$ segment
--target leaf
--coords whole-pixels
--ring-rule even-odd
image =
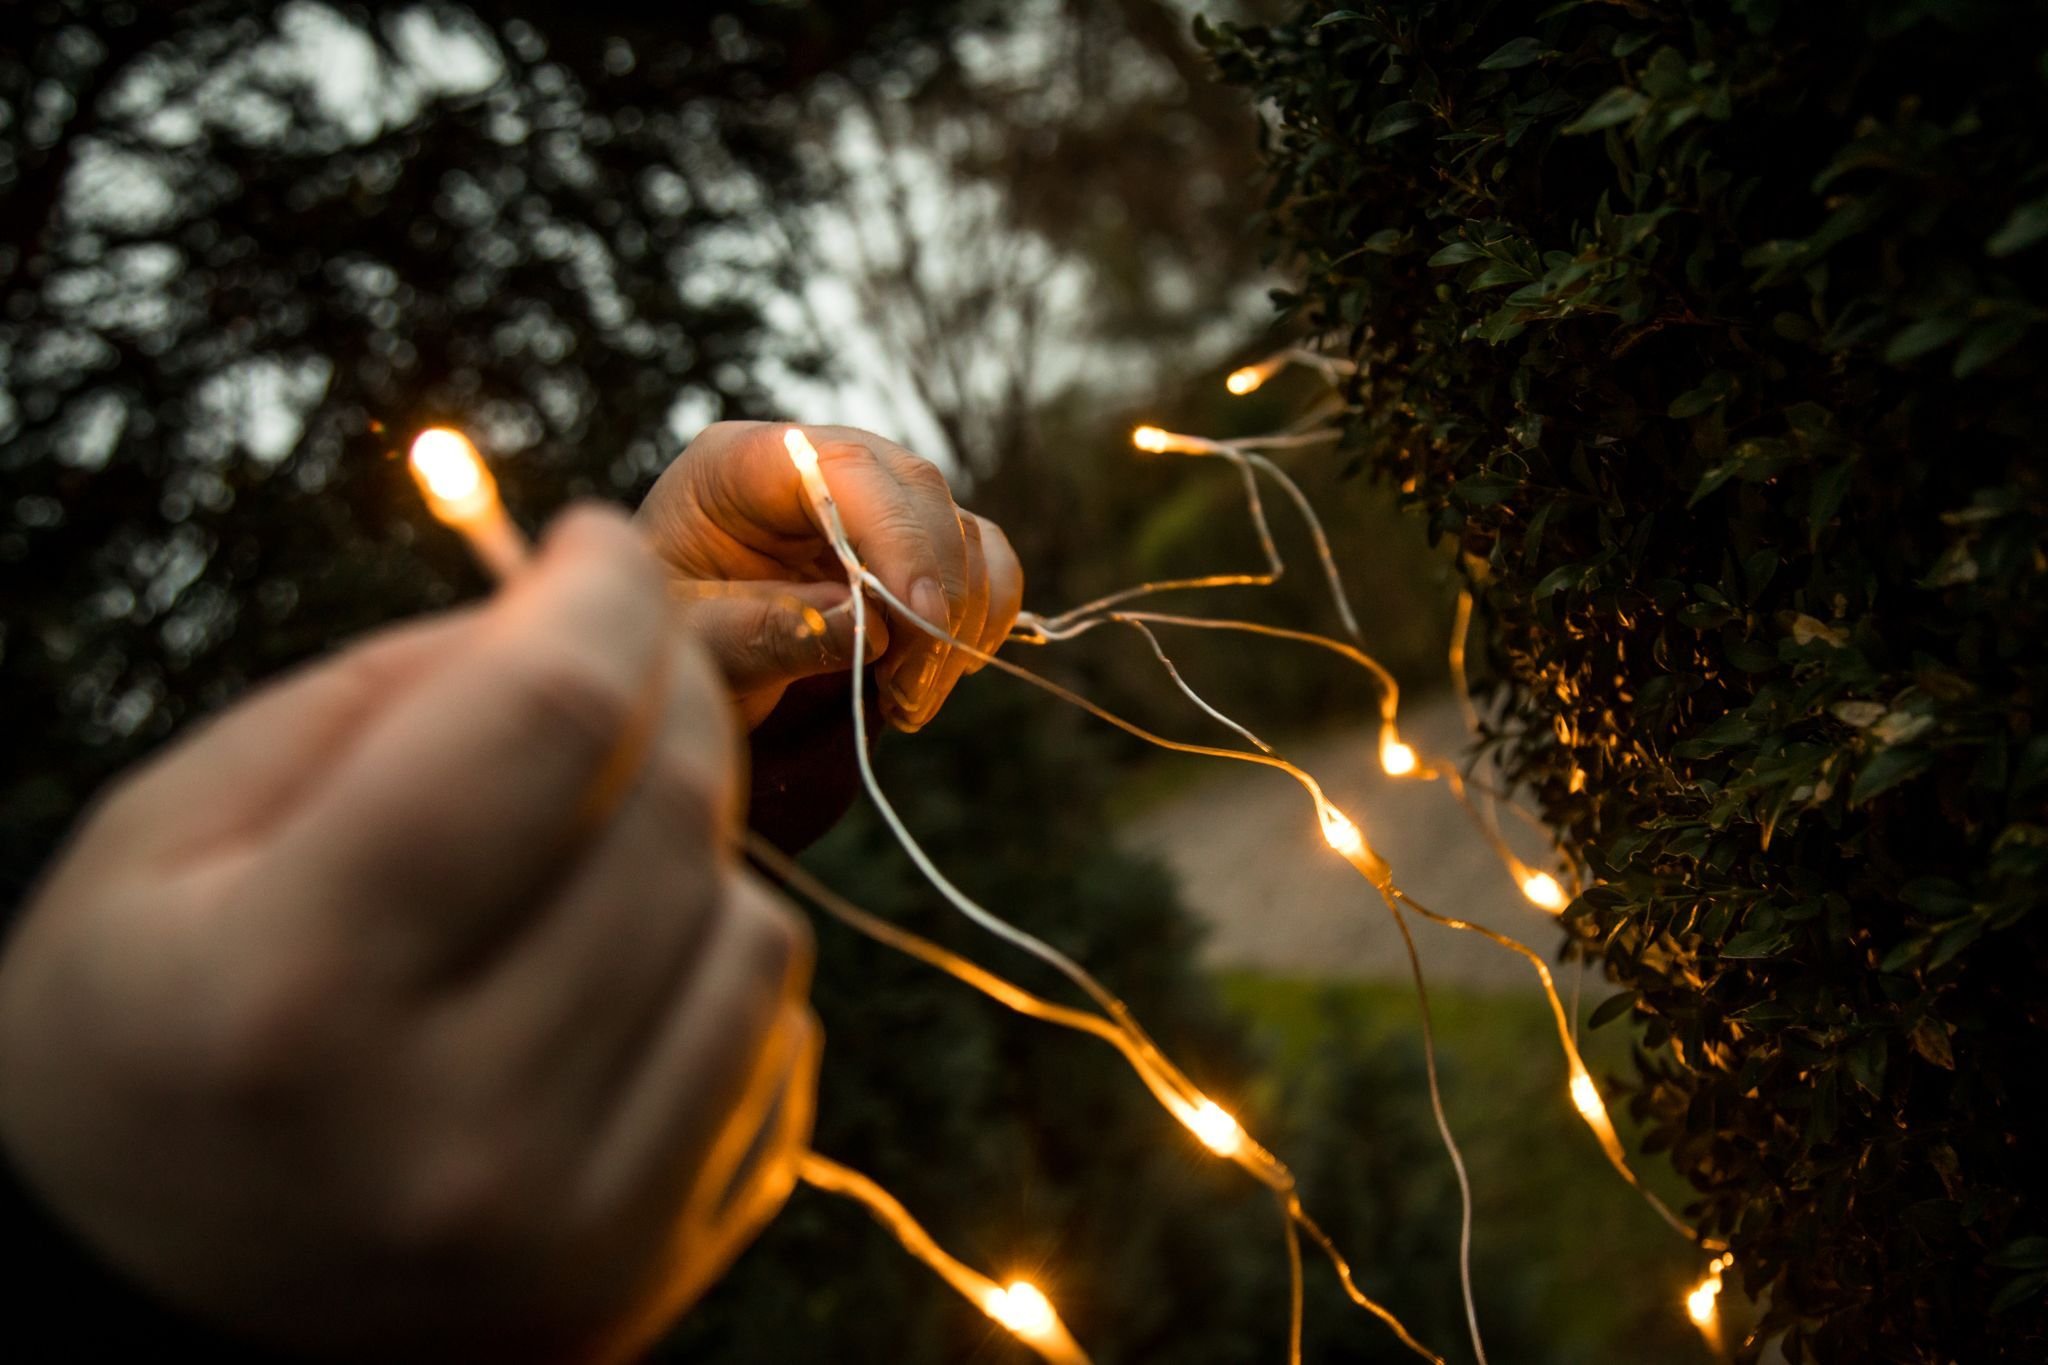
[[[1520,487],[1517,481],[1495,475],[1479,474],[1458,481],[1452,486],[1451,493],[1460,500],[1474,506],[1490,505],[1502,501]]]
[[[1582,586],[1590,570],[1587,565],[1569,564],[1553,570],[1537,583],[1531,596],[1540,600],[1568,587]]]
[[[2001,357],[2019,343],[2031,324],[2029,319],[2017,316],[2006,316],[1981,324],[1973,329],[1959,350],[1952,368],[1953,376],[1958,379],[1966,377]]]
[[[2016,207],[2006,221],[1986,242],[1986,252],[1996,258],[2008,257],[2036,244],[2048,235],[2048,196],[2042,196]]]
[[[2048,1236],[2031,1235],[2018,1238],[1987,1259],[1987,1264],[1997,1268],[2020,1270],[2048,1270]]]
[[[1601,130],[1638,117],[1650,107],[1650,100],[1640,92],[1625,86],[1618,86],[1605,93],[1576,119],[1561,129],[1563,134],[1582,134]]]
[[[2048,1288],[2048,1272],[2036,1272],[2019,1276],[2011,1281],[1992,1299],[1988,1311],[1995,1316],[2026,1302]]]
[[[1371,123],[1366,138],[1368,144],[1378,143],[1421,125],[1429,116],[1428,110],[1420,103],[1413,101],[1400,101],[1384,107]]]
[[[1792,939],[1790,933],[1774,928],[1761,928],[1743,931],[1720,947],[1719,954],[1724,959],[1759,959],[1779,955],[1790,946]]]
[[[1371,234],[1358,246],[1360,251],[1378,254],[1394,255],[1401,252],[1404,235],[1399,228],[1385,228]]]
[[[1587,1027],[1595,1029],[1623,1016],[1632,1010],[1639,996],[1637,991],[1631,990],[1619,993],[1602,1002],[1590,1016]]]
[[[1961,334],[1967,325],[1967,320],[1960,318],[1927,318],[1911,324],[1894,335],[1884,351],[1884,358],[1888,363],[1902,364],[1948,344]]]
[[[1914,1025],[1909,1035],[1909,1041],[1914,1051],[1928,1062],[1947,1070],[1955,1070],[1955,1063],[1947,1029],[1938,1019],[1923,1015]]]
[[[1887,1043],[1883,1034],[1871,1034],[1849,1050],[1848,1057],[1849,1072],[1858,1086],[1874,1097],[1881,1094],[1887,1062]]]
[[[1462,241],[1455,241],[1441,248],[1428,259],[1427,264],[1431,266],[1449,266],[1463,264],[1482,257],[1484,253],[1473,243]]]
[[[1520,68],[1538,61],[1547,51],[1541,41],[1533,37],[1520,37],[1505,43],[1478,64],[1480,70],[1504,70]]]
[[[1310,31],[1318,30],[1327,26],[1349,20],[1362,20],[1366,17],[1361,13],[1355,10],[1344,9],[1334,11],[1322,17],[1310,26]]]
[[[1705,412],[1726,399],[1731,387],[1730,377],[1724,373],[1715,373],[1699,386],[1673,399],[1667,410],[1667,416],[1676,419],[1687,419]]]
[[[1476,290],[1512,283],[1519,283],[1530,279],[1529,272],[1512,262],[1495,260],[1471,282],[1469,288]]]
[[[1934,756],[1928,750],[1913,748],[1888,748],[1880,751],[1864,765],[1851,789],[1849,800],[1852,807],[1864,804],[1884,792],[1918,775],[1930,766]]]

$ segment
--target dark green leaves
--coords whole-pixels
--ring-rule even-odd
[[[2006,221],[1986,242],[1985,249],[1990,256],[2002,258],[2014,255],[2035,245],[2048,235],[2048,196],[2042,196],[2017,207]]]
[[[1576,119],[1560,130],[1567,134],[1583,134],[1602,130],[1637,118],[1651,106],[1648,97],[1640,92],[1626,87],[1615,87],[1604,94]]]
[[[1282,241],[1308,263],[1301,308],[1372,367],[1355,386],[1347,439],[1459,555],[1481,604],[1471,646],[1499,685],[1493,749],[1596,878],[1564,924],[1605,966],[1618,993],[1595,1016],[1642,1038],[1643,1112],[1774,1316],[1760,1331],[1798,1361],[2048,1359],[2043,1267],[1985,1265],[2048,1208],[2048,1163],[2027,1156],[2013,1116],[2034,1087],[2048,1018],[2027,986],[2048,968],[2048,494],[2040,464],[2048,417],[2048,168],[2041,163],[2047,9],[1908,4],[1843,23],[1838,6],[1557,4],[1532,12],[1470,0],[1392,0],[1362,7],[1376,36],[1339,62],[1272,28],[1256,93],[1275,102]],[[1359,251],[1392,227],[1414,255]]]
[[[1532,37],[1522,37],[1508,41],[1479,63],[1480,70],[1510,70],[1530,65],[1541,59],[1546,53],[1546,48],[1540,40]]]
[[[1378,143],[1420,126],[1429,118],[1429,111],[1421,104],[1414,101],[1401,101],[1384,107],[1374,119],[1367,131],[1366,138],[1367,143]]]

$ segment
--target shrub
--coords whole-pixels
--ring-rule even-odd
[[[1778,1335],[1790,1360],[2040,1360],[2048,1350],[2048,1216],[2031,1092],[2041,1073],[2048,770],[2048,583],[2041,433],[2048,428],[2048,9],[2022,3],[1569,3],[1538,7],[1465,0],[1393,0],[1205,34],[1226,74],[1268,102],[1272,226],[1301,283],[1282,303],[1358,357],[1347,443],[1354,463],[1404,487],[1435,533],[1455,540],[1481,604],[1480,652],[1495,679],[1486,743],[1568,837],[1590,879],[1566,926],[1600,951],[1641,1034],[1633,1107],[1699,1194],[1690,1215],[1733,1246],[1742,1287],[1766,1303],[1747,1355]]]

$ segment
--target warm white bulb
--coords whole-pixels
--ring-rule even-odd
[[[1716,1267],[1687,1295],[1687,1311],[1693,1323],[1704,1330],[1715,1323],[1718,1297],[1722,1290],[1722,1279],[1720,1270]]]
[[[1241,396],[1254,392],[1263,384],[1267,376],[1258,366],[1246,366],[1233,372],[1226,378],[1226,387],[1231,394]]]
[[[409,464],[422,487],[438,503],[455,507],[476,496],[484,485],[485,473],[481,458],[472,443],[460,433],[447,428],[432,428],[419,433],[411,447]]]
[[[1334,807],[1325,805],[1320,812],[1323,835],[1329,846],[1347,858],[1356,859],[1365,853],[1365,843],[1359,827],[1345,814]]]
[[[1583,1071],[1576,1071],[1570,1079],[1570,1093],[1575,1106],[1586,1120],[1596,1122],[1605,1122],[1607,1117],[1604,1104],[1590,1075]]]
[[[1413,748],[1388,734],[1382,739],[1380,747],[1380,760],[1383,770],[1390,776],[1404,776],[1412,773],[1418,768],[1418,756]]]
[[[1058,1318],[1044,1294],[1033,1285],[1024,1281],[1016,1281],[1005,1287],[991,1288],[984,1297],[983,1306],[987,1315],[1018,1336],[1027,1340],[1043,1339],[1052,1335],[1057,1328]]]
[[[1133,446],[1142,451],[1150,453],[1163,453],[1170,448],[1169,434],[1162,429],[1151,425],[1142,425],[1133,430],[1131,439]]]
[[[1243,1143],[1243,1130],[1234,1117],[1213,1101],[1205,1099],[1186,1116],[1186,1125],[1204,1145],[1218,1156],[1228,1158],[1237,1154]]]
[[[1552,912],[1562,911],[1568,902],[1564,889],[1556,879],[1548,873],[1537,871],[1528,873],[1521,882],[1521,890],[1528,900],[1539,907]]]
[[[787,452],[800,472],[817,471],[819,458],[815,448],[804,432],[792,426],[785,433],[783,440]]]

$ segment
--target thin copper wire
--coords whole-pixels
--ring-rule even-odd
[[[1118,1050],[1169,1115],[1174,1113],[1175,1086],[1154,1072],[1153,1054],[1137,1045],[1125,1030],[1098,1016],[1047,1001],[959,954],[860,908],[824,884],[758,834],[747,833],[746,853],[767,871],[837,921],[887,947],[941,970],[1019,1014],[1097,1038]],[[1291,1169],[1245,1133],[1239,1155],[1232,1158],[1271,1188],[1287,1217],[1292,1271],[1291,1360],[1298,1363],[1302,1313],[1299,1249],[1293,1238],[1295,1224],[1308,1233],[1329,1260],[1349,1298],[1385,1323],[1408,1348],[1437,1365],[1443,1365],[1442,1358],[1420,1345],[1396,1315],[1358,1288],[1350,1263],[1305,1211]],[[1182,1080],[1189,1092],[1199,1096],[1201,1091]]]

